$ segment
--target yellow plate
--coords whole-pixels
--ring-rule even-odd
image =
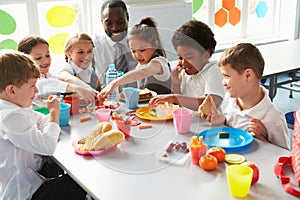
[[[245,161],[245,157],[239,154],[227,154],[225,157],[225,161],[229,163],[230,164],[240,164],[244,162]]]
[[[143,102],[148,101],[152,98],[158,95],[157,94],[155,91],[151,91],[152,95],[152,97],[151,98],[143,99],[139,99],[139,102]],[[119,95],[119,99],[123,101],[125,101],[124,95],[122,91]]]
[[[146,107],[138,108],[135,113],[137,117],[142,118],[140,119],[153,120],[168,120],[174,118],[172,117],[174,116],[170,115],[165,118],[160,118],[155,115],[155,111],[154,113],[149,106],[144,106]]]

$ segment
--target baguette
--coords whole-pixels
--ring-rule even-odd
[[[200,116],[201,114],[205,114],[203,115],[207,116],[211,114],[217,113],[217,110],[214,102],[213,99],[210,94],[207,94],[207,95],[202,103],[198,108],[198,113],[196,113]]]

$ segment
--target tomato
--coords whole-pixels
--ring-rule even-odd
[[[258,182],[259,178],[259,170],[258,165],[252,162],[248,161],[243,163],[240,165],[247,166],[248,166],[252,168],[253,169],[253,173],[251,185],[256,184],[254,183]]]
[[[211,155],[207,155],[209,154],[202,156],[199,161],[199,163],[200,167],[204,169],[205,170],[212,170],[216,169],[218,165],[218,161],[216,157]]]
[[[226,153],[224,149],[220,147],[213,147],[209,149],[207,153],[207,154],[215,156],[217,158],[218,162],[221,162],[225,160]]]

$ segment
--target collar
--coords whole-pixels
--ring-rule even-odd
[[[77,74],[78,74],[85,71],[93,72],[92,63],[90,63],[89,67],[86,69],[85,70],[79,67],[72,61],[69,62],[72,68],[76,73]]]

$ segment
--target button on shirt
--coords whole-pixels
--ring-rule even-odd
[[[38,189],[43,182],[42,178],[35,173],[41,168],[42,157],[39,155],[52,155],[55,149],[58,139],[60,131],[60,127],[54,122],[49,122],[49,117],[34,111],[31,107],[27,108],[23,108],[11,103],[0,99],[0,118],[1,122],[0,127],[0,153],[0,199],[29,199],[34,192]]]

